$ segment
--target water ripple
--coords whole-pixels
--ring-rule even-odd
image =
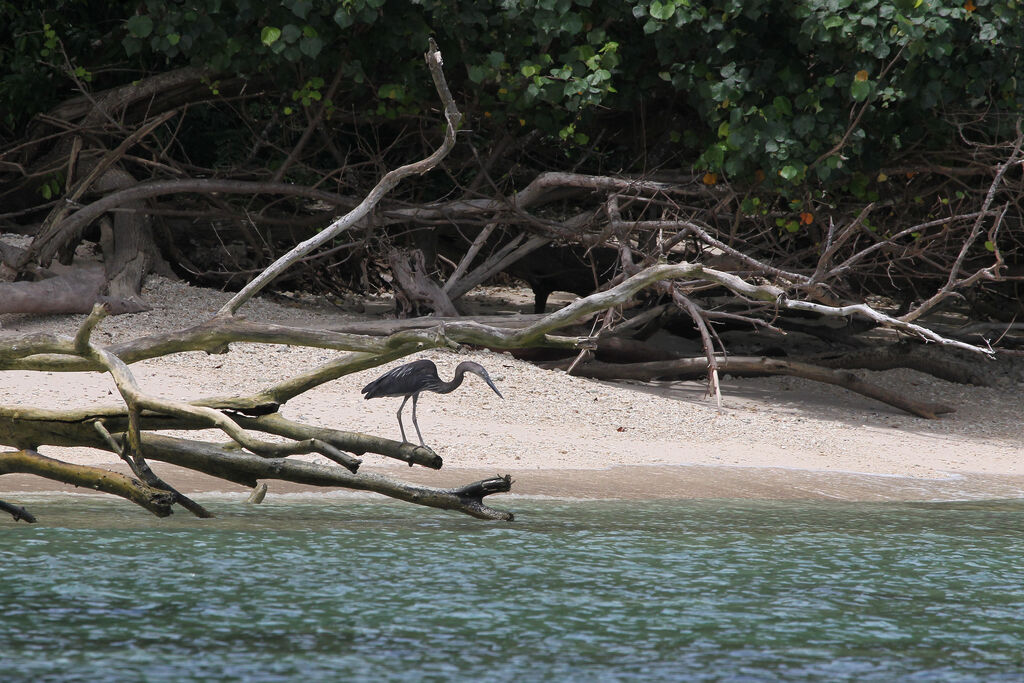
[[[698,681],[833,680],[1007,681],[1024,679],[1024,536],[1020,522],[1024,506],[1015,502],[925,505],[716,501],[597,502],[517,501],[520,522],[501,526],[388,503],[302,500],[254,507],[217,499],[205,502],[220,515],[216,520],[156,519],[104,499],[47,499],[31,504],[42,525],[0,525],[1,600],[5,618],[0,621],[0,681],[75,680],[443,680],[477,678],[493,681],[691,680]]]

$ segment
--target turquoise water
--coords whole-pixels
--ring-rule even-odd
[[[0,519],[0,681],[268,681],[333,680],[634,681],[895,680],[930,681],[1020,681],[1024,675],[1024,503],[873,504],[724,501],[549,501],[494,498],[518,514],[513,524],[484,523],[460,515],[365,499],[282,497],[256,507],[228,498],[202,498],[220,517],[202,521],[179,514],[161,521],[126,503],[99,496],[18,498],[41,520],[37,526]]]

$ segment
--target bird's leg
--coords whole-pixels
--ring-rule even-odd
[[[399,423],[400,429],[402,436],[403,443],[407,443],[408,441],[405,434],[403,425],[402,420],[402,413],[407,402],[410,396],[405,396],[401,405],[397,412],[397,418]],[[415,398],[413,403],[414,417],[414,425],[415,423]]]
[[[416,409],[418,397],[418,393],[412,395],[412,417],[413,423],[420,441],[421,446],[425,446],[423,438],[420,431],[416,417]]]

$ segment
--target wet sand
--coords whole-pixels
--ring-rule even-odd
[[[588,500],[601,499],[707,499],[885,501],[938,501],[1024,498],[1024,476],[975,474],[960,474],[939,478],[910,477],[847,472],[829,472],[788,468],[682,465],[678,466],[622,466],[599,470],[512,470],[506,473],[513,476],[513,495],[489,497],[488,503],[501,507],[510,505],[514,497],[531,497]],[[438,471],[387,467],[364,470],[412,483],[441,488],[454,488],[496,475],[493,470],[453,469]],[[152,462],[155,471],[185,494],[249,493],[249,488],[172,465]],[[53,492],[89,495],[106,495],[24,474],[11,474],[0,478],[0,490],[6,494]],[[300,493],[312,494],[345,491],[335,487],[316,487],[268,479],[268,502],[277,495]],[[103,465],[113,471],[128,473],[128,469],[122,462]]]

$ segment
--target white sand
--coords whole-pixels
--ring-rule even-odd
[[[501,400],[474,375],[454,394],[422,396],[417,415],[425,438],[454,473],[415,472],[416,482],[448,482],[460,469],[489,474],[509,472],[522,482],[541,481],[541,472],[563,470],[562,490],[547,477],[543,493],[570,495],[601,480],[599,491],[610,496],[640,475],[637,467],[619,470],[619,483],[604,470],[617,466],[645,466],[651,490],[671,478],[664,466],[696,465],[793,470],[793,482],[812,471],[907,477],[923,481],[979,475],[1008,478],[990,490],[992,495],[1013,495],[1016,477],[1024,477],[1024,378],[1013,368],[994,388],[952,384],[913,371],[859,372],[871,380],[919,399],[956,405],[956,413],[927,421],[836,387],[783,377],[723,381],[724,406],[720,412],[699,382],[609,383],[566,376],[562,371],[545,371],[506,354],[433,350],[416,356],[433,359],[446,379],[460,360],[474,359],[487,367],[506,400]],[[185,399],[233,393],[248,394],[338,356],[336,351],[235,343],[228,354],[211,356],[197,351],[132,365],[142,388],[157,395]],[[288,418],[312,424],[399,438],[395,414],[401,399],[363,400],[358,389],[391,367],[408,359],[333,381],[287,403],[282,412]],[[153,277],[144,294],[155,310],[104,320],[94,339],[104,343],[185,327],[209,317],[228,295]],[[111,381],[104,374],[4,372],[0,378],[0,404],[52,407],[89,406],[119,399]],[[326,327],[353,319],[354,314],[312,300],[291,306],[262,299],[248,304],[241,313],[254,320]],[[73,335],[84,316],[0,316],[0,335],[42,331]],[[80,449],[42,448],[43,454],[104,467],[118,462],[113,455]],[[409,467],[367,454],[364,469],[409,476]],[[700,482],[717,470],[690,470],[689,496],[701,494]],[[23,475],[0,476],[0,491],[29,488]],[[415,436],[406,407],[407,434]],[[199,488],[220,486],[213,479]],[[39,488],[58,486],[39,481]]]

